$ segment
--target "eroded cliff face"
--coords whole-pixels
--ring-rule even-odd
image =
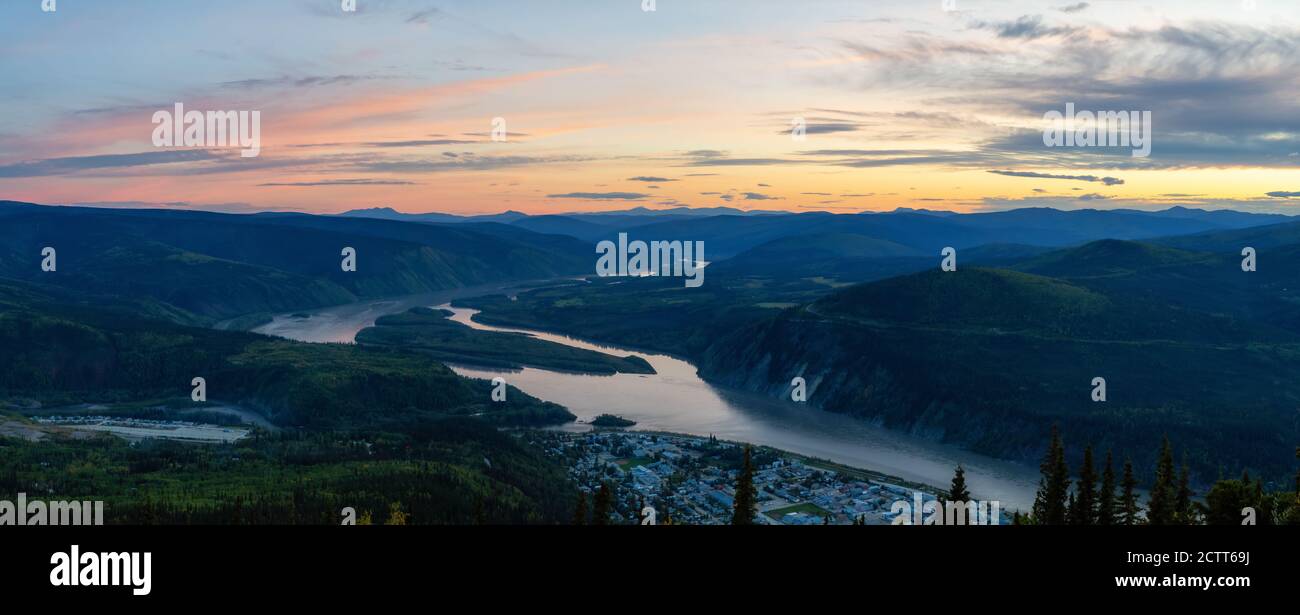
[[[739,328],[719,338],[698,357],[701,377],[720,385],[751,390],[790,401],[794,377],[805,379],[808,411],[822,410],[851,415],[884,426],[1002,458],[1031,462],[1039,461],[1053,425],[1058,425],[1068,440],[1133,459],[1136,465],[1153,463],[1158,440],[1166,434],[1185,448],[1194,472],[1212,474],[1220,467],[1242,467],[1282,477],[1292,444],[1287,439],[1287,392],[1268,385],[1298,368],[1272,349],[1168,340],[1090,339],[1084,336],[1064,336],[1054,331],[1020,330],[978,324],[947,327],[928,322],[897,323],[829,310],[824,302],[787,310],[774,317]],[[1111,383],[1110,399],[1102,404],[1090,397],[1090,382],[1104,374]],[[1240,388],[1214,386],[1231,378]]]
[[[699,366],[703,378],[728,386],[761,392],[777,398],[791,399],[794,377],[804,378],[808,407],[859,417],[892,428],[900,429],[935,439],[974,443],[979,433],[953,392],[941,383],[932,382],[927,371],[943,366],[928,365],[918,343],[886,329],[858,326],[821,317],[803,307],[723,336],[705,351]]]
[[[808,411],[821,410],[851,415],[887,427],[930,439],[956,444],[982,453],[1022,461],[1037,461],[1052,424],[1059,422],[1073,426],[1080,438],[1107,444],[1123,439],[1109,437],[1107,421],[1088,414],[1087,393],[1067,386],[1070,371],[1077,371],[1082,357],[1074,350],[1048,340],[989,332],[978,335],[829,316],[816,304],[786,311],[773,318],[744,327],[718,339],[703,354],[698,364],[702,377],[722,385],[760,392],[790,401],[794,377],[805,379]],[[1073,392],[1079,400],[1066,402]]]

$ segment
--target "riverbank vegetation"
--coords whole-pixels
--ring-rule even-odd
[[[603,353],[554,343],[521,333],[478,330],[449,319],[450,311],[425,308],[415,308],[404,313],[380,317],[373,326],[358,332],[357,344],[378,348],[396,348],[417,351],[439,361],[501,369],[519,369],[525,366],[562,371],[610,375],[617,373],[653,374],[654,370],[643,358],[635,356],[618,357]]]
[[[52,301],[37,289],[0,285],[0,409],[12,414],[41,414],[73,404],[86,404],[84,412],[146,414],[161,400],[190,399],[193,378],[204,377],[206,396],[259,412],[280,431],[254,430],[254,436],[231,444],[198,445],[144,440],[134,445],[110,436],[78,437],[45,432],[41,438],[0,437],[0,500],[23,492],[56,499],[104,500],[109,523],[338,523],[342,508],[351,507],[375,524],[391,519],[411,523],[554,523],[568,518],[573,491],[561,467],[497,428],[559,424],[575,419],[566,409],[512,389],[506,402],[492,402],[490,382],[463,378],[428,357],[402,350],[331,344],[306,344],[245,333],[216,331],[145,319],[114,309],[91,309]],[[188,409],[219,408],[220,402],[195,403],[191,398]]]

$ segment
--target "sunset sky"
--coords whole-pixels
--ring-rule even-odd
[[[536,213],[689,206],[854,212],[905,207],[971,211],[1028,206],[1165,208],[1172,205],[1295,213],[1300,209],[1300,4],[1293,0],[1058,1],[956,0],[956,11],[943,11],[943,0],[657,0],[655,12],[642,11],[642,0],[357,0],[357,13],[343,12],[340,0],[57,0],[57,12],[42,12],[40,0],[2,0],[0,9],[0,198],[44,203],[326,212],[385,206],[408,212],[493,213],[508,209]],[[1043,114],[1071,102],[1082,110],[1150,110],[1154,125],[1151,157],[1132,158],[1128,148],[1045,148]],[[262,155],[242,159],[237,148],[155,148],[151,116],[180,102],[194,110],[258,110],[262,117]],[[508,142],[489,139],[494,117],[506,119]],[[788,131],[797,116],[806,120],[806,139],[796,141]]]

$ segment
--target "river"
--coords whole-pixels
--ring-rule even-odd
[[[403,312],[415,307],[423,307],[439,305],[456,299],[504,293],[514,294],[543,281],[533,283],[481,285],[392,298],[369,300],[325,308],[276,315],[271,322],[252,329],[253,332],[313,343],[354,343],[356,334],[363,329],[373,325],[377,318],[385,315]]]
[[[492,327],[473,321],[474,310],[448,307],[447,303],[456,298],[513,290],[505,287],[457,290],[311,311],[309,319],[284,315],[255,331],[309,342],[352,342],[356,334],[380,316],[419,306],[440,307],[453,311],[453,320],[478,329],[523,332],[551,342],[622,356],[637,355],[651,363],[657,374],[586,375],[527,368],[520,370],[498,370],[452,365],[463,376],[488,379],[501,375],[508,383],[538,398],[566,406],[583,421],[607,412],[637,421],[635,429],[664,431],[753,443],[900,477],[907,480],[946,488],[958,463],[964,467],[968,486],[976,499],[1001,501],[1004,510],[1030,510],[1038,477],[1036,469],[878,427],[861,420],[826,412],[748,392],[715,387],[701,380],[694,365],[680,358],[601,344],[546,332]],[[585,429],[586,425],[574,424],[565,429]]]

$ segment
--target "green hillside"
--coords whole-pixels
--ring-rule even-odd
[[[1300,259],[1300,244],[1276,246],[1260,250],[1258,271],[1242,272],[1240,251],[1228,254],[1179,250],[1146,243],[1104,241],[1051,253],[1021,263],[1015,267],[1023,271],[1056,277],[1098,291],[1156,305],[1165,311],[1190,310],[1229,318],[1273,338],[1288,338],[1300,329],[1300,270],[1287,265]]]
[[[253,436],[230,444],[203,445],[147,440],[133,445],[110,435],[94,436],[30,425],[45,436],[38,440],[0,436],[0,499],[37,491],[52,498],[104,499],[108,523],[338,524],[345,506],[371,518],[373,523],[558,523],[567,518],[575,493],[562,468],[497,429],[502,426],[550,425],[574,420],[565,409],[511,388],[504,403],[490,401],[491,383],[459,377],[441,364],[415,353],[347,345],[317,345],[186,326],[135,317],[129,305],[92,306],[65,302],[59,296],[23,284],[0,283],[0,425],[27,424],[22,414],[78,403],[121,404],[113,409],[55,410],[60,414],[84,412],[156,418],[159,404],[202,409],[209,404],[190,404],[191,378],[202,376],[213,404],[235,404],[261,412],[280,430],[275,433],[256,428]]]
[[[1056,251],[1020,263],[1016,269],[1049,276],[1075,278],[1132,275],[1140,272],[1148,274],[1158,269],[1217,263],[1219,259],[1213,255],[1162,247],[1153,244],[1116,240],[1103,240],[1089,243],[1079,247]]]
[[[537,234],[501,225],[475,225],[475,229],[381,220],[293,215],[241,216],[200,212],[145,210],[109,210],[64,207],[6,206],[4,218],[6,232],[0,238],[0,277],[60,287],[107,298],[149,298],[186,312],[206,324],[247,314],[290,311],[346,303],[362,298],[404,295],[494,282],[546,278],[575,274],[591,268],[586,246],[577,240]],[[41,252],[46,246],[57,249],[58,267],[56,272],[41,271]],[[345,246],[357,250],[357,271],[346,272],[340,267]]]
[[[489,383],[461,378],[442,365],[419,355],[386,349],[345,345],[313,345],[249,334],[202,329],[140,319],[119,312],[70,307],[48,301],[38,293],[9,284],[0,286],[0,354],[7,369],[0,370],[0,394],[45,400],[49,404],[188,397],[193,377],[205,377],[210,398],[257,408],[273,422],[288,427],[336,428],[360,424],[375,425],[422,416],[481,415],[485,421],[508,425],[560,423],[574,418],[566,410],[515,391],[505,403],[491,403]]]
[[[724,384],[786,396],[793,376],[807,379],[812,405],[968,446],[985,453],[1024,460],[1036,459],[1048,428],[1055,423],[1075,442],[1091,442],[1147,463],[1161,432],[1182,443],[1200,480],[1211,481],[1222,471],[1232,474],[1244,469],[1279,480],[1287,470],[1285,453],[1297,440],[1294,412],[1300,401],[1300,389],[1288,384],[1300,380],[1300,339],[1268,323],[1253,323],[1090,288],[1069,281],[1025,273],[971,267],[952,272],[931,271],[847,288],[798,310],[789,310],[728,334],[706,350],[699,366],[705,378]],[[1055,266],[1078,272],[1115,271],[1104,259],[1087,258],[1095,249],[1052,260]],[[1107,379],[1108,401],[1099,404],[1090,397],[1095,376]],[[1158,263],[1181,262],[1184,256],[1155,251]]]

